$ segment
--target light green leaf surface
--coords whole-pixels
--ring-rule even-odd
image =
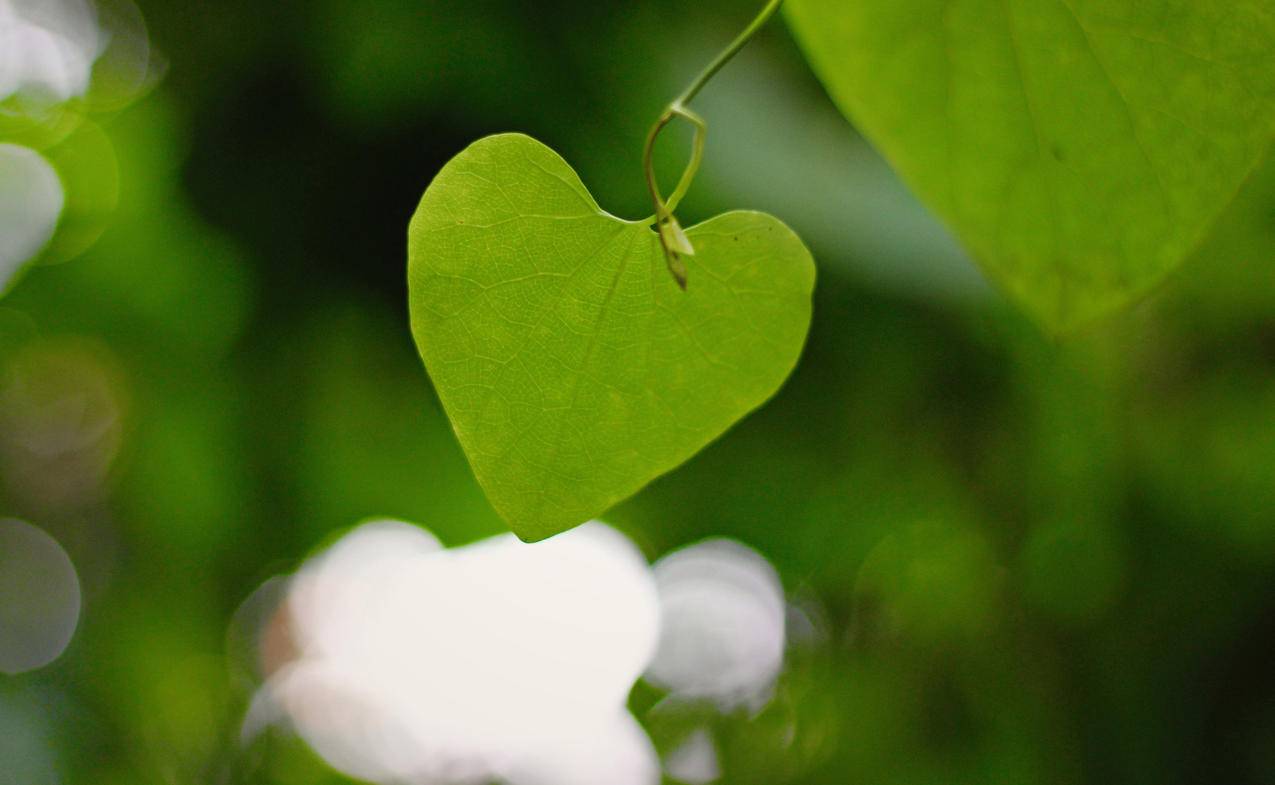
[[[670,274],[651,222],[626,222],[604,213],[563,158],[530,137],[510,134],[480,140],[447,164],[427,190],[409,228],[410,309],[415,340],[459,440],[492,504],[522,539],[543,539],[593,518],[683,462],[773,395],[796,364],[808,330],[815,273],[812,258],[798,237],[777,219],[760,213],[734,211],[687,230],[697,255],[686,258],[690,289],[682,293]]]
[[[1047,326],[1064,330],[1124,304],[1150,289],[1187,256],[1265,154],[1275,129],[1275,2],[1268,0],[790,0],[789,18],[815,69],[840,107],[889,158],[909,184],[952,226],[994,279]]]

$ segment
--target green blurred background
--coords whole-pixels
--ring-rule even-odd
[[[49,138],[9,123],[0,139],[38,146],[66,184],[68,207],[53,245],[0,302],[0,515],[30,521],[59,540],[78,569],[85,607],[71,648],[47,669],[0,679],[0,783],[91,785],[345,782],[296,741],[242,751],[235,738],[255,686],[234,636],[234,611],[261,585],[368,515],[419,521],[451,546],[504,531],[469,472],[412,345],[405,304],[406,224],[432,174],[471,141],[495,131],[525,131],[560,151],[609,211],[632,219],[650,212],[639,160],[643,136],[666,102],[757,10],[749,0],[615,2],[487,0],[138,1],[149,45],[146,90],[95,106]],[[776,213],[809,242],[820,270],[814,325],[801,367],[776,399],[685,466],[607,516],[653,557],[709,535],[741,539],[771,559],[811,628],[793,647],[775,698],[759,715],[718,717],[724,783],[1275,783],[1275,166],[1259,173],[1184,270],[1128,314],[1068,338],[1051,340],[1008,305],[829,102],[778,22],[707,89],[695,106],[711,123],[705,168],[680,213],[686,224],[738,206]],[[674,177],[684,147],[670,141],[662,152],[666,180]]]

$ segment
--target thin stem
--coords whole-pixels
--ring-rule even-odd
[[[697,173],[703,158],[707,128],[707,123],[697,114],[684,106],[674,105],[668,108],[652,128],[647,138],[643,159],[648,187],[655,202],[658,219],[662,208],[664,213],[671,214],[689,190]],[[665,201],[660,197],[652,160],[655,142],[663,129],[679,116],[694,125],[695,134],[691,159],[672,195]]]
[[[739,53],[768,22],[781,7],[783,0],[770,0],[767,4],[750,24],[691,84],[673,103],[674,106],[689,104],[712,78]]]
[[[782,5],[783,0],[768,0],[767,4],[742,33],[703,70],[686,89],[666,108],[648,134],[643,155],[643,162],[647,183],[655,208],[654,219],[670,271],[679,285],[686,289],[686,268],[680,257],[694,254],[694,250],[673,213],[689,190],[702,162],[707,131],[707,123],[687,106],[702,90],[751,40],[770,20]],[[692,156],[673,193],[666,202],[661,195],[653,164],[653,155],[655,144],[660,134],[677,117],[691,123],[695,129]]]

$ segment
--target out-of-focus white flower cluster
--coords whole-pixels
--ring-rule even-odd
[[[406,524],[385,521],[360,528],[306,566],[294,580],[285,607],[289,635],[300,656],[272,677],[267,695],[330,764],[351,775],[381,783],[482,783],[497,779],[521,784],[652,783],[657,776],[650,744],[625,707],[626,696],[656,647],[659,613],[656,592],[641,554],[620,534],[600,524],[586,525],[566,536],[529,546],[507,536],[445,551],[429,533]]]
[[[94,8],[84,0],[0,0],[0,102],[15,96],[32,104],[54,104],[82,96],[87,92],[94,64],[102,50],[104,43]]]
[[[447,551],[426,530],[401,522],[381,521],[363,525],[310,561],[288,582],[283,598],[262,614],[257,645],[268,677],[245,722],[245,740],[251,740],[269,725],[284,719],[332,766],[352,776],[387,785],[421,785],[502,782],[512,785],[655,785],[661,778],[661,761],[646,732],[625,706],[633,686],[642,675],[671,695],[712,704],[722,710],[764,702],[783,664],[785,603],[777,575],[761,555],[735,542],[710,541],[673,553],[651,568],[636,547],[619,532],[597,521],[533,546],[506,535]],[[705,731],[695,767],[671,758],[663,763],[670,774],[693,769],[699,782],[717,777],[715,754]]]
[[[117,172],[109,140],[88,117],[93,113],[120,109],[139,96],[156,81],[160,70],[150,47],[143,17],[130,0],[0,0],[0,295],[6,291],[27,264],[48,256],[47,261],[65,261],[90,246],[115,206]],[[67,231],[80,237],[52,254],[45,254],[64,223],[76,224]]]

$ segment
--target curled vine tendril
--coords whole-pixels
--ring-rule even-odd
[[[655,209],[654,220],[670,272],[680,287],[685,291],[687,284],[687,269],[682,257],[694,255],[694,248],[674,214],[677,207],[690,188],[702,162],[707,132],[707,124],[704,119],[690,109],[688,105],[717,73],[736,56],[769,21],[780,8],[784,0],[770,0],[742,33],[703,70],[682,94],[671,102],[650,130],[645,144],[643,163],[648,187]],[[653,166],[653,154],[656,141],[664,129],[679,118],[691,124],[695,130],[692,155],[674,191],[667,200],[662,197]]]

